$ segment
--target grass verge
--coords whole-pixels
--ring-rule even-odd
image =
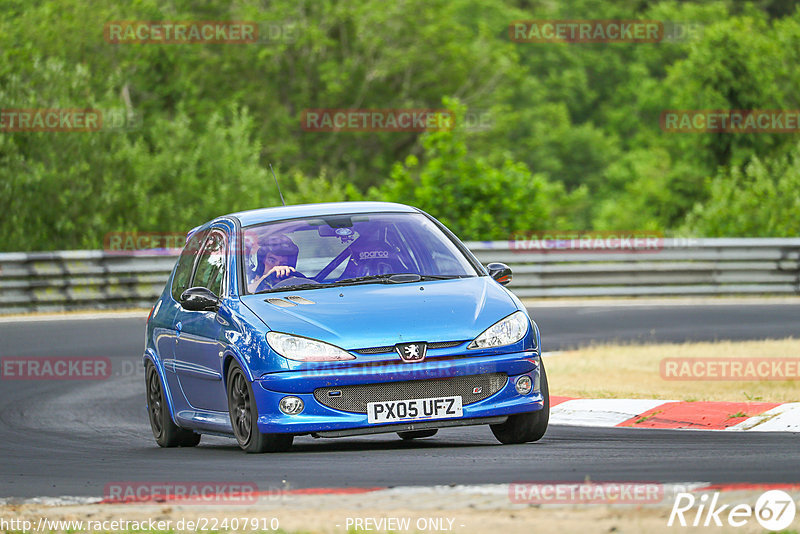
[[[743,364],[755,358],[787,358],[800,359],[800,340],[790,338],[781,340],[643,345],[603,345],[561,352],[545,359],[551,395],[587,398],[649,398],[690,401],[742,401],[785,402],[800,401],[800,380],[669,380],[661,376],[661,361],[666,358],[740,358]]]

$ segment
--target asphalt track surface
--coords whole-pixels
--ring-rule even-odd
[[[143,373],[138,365],[143,347],[144,317],[20,322],[0,322],[0,356],[108,356],[112,361],[113,377],[99,381],[0,381],[0,497],[26,498],[40,496],[102,496],[106,483],[131,481],[172,482],[203,481],[256,483],[261,491],[313,487],[365,487],[505,483],[516,481],[578,481],[585,480],[737,483],[742,482],[797,482],[800,462],[800,435],[787,433],[738,433],[551,426],[544,439],[531,445],[499,446],[487,426],[440,430],[436,437],[404,443],[393,434],[335,439],[297,438],[291,453],[246,456],[231,439],[206,436],[195,449],[160,449],[154,443],[145,410]],[[800,304],[742,304],[702,306],[612,306],[550,307],[538,305],[529,309],[542,330],[544,349],[550,351],[605,341],[672,342],[703,340],[783,338],[800,334]]]

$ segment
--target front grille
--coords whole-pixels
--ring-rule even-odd
[[[381,346],[379,347],[372,347],[354,350],[354,352],[362,354],[381,354],[395,352],[395,346]],[[427,349],[435,349],[452,348],[465,342],[463,341],[450,341],[446,342],[435,342],[427,344]]]
[[[342,411],[358,413],[367,413],[367,403],[397,400],[405,400],[438,397],[461,396],[463,405],[468,405],[485,399],[499,391],[506,385],[508,378],[505,373],[493,373],[491,374],[473,375],[442,379],[417,380],[337,387],[326,387],[314,389],[314,395],[317,401],[326,406]]]
[[[463,341],[453,341],[449,342],[437,342],[429,343],[427,346],[428,349],[438,349],[449,348],[457,346],[463,343]]]
[[[373,347],[355,350],[355,352],[362,354],[374,354],[389,353],[394,351],[394,346],[384,346],[382,347]]]

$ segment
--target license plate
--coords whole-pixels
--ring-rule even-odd
[[[463,417],[462,396],[447,397],[377,402],[367,403],[368,420],[369,424],[376,423],[412,421],[458,417]]]

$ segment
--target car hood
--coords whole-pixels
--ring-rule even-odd
[[[368,284],[307,290],[276,292],[242,297],[242,302],[257,314],[271,330],[289,333],[321,340],[348,350],[391,345],[402,342],[423,341],[463,341],[472,339],[500,319],[516,311],[517,306],[506,290],[489,277],[483,276],[473,278],[398,284]],[[302,297],[313,303],[282,307],[270,302],[266,299],[283,299],[287,297]]]

